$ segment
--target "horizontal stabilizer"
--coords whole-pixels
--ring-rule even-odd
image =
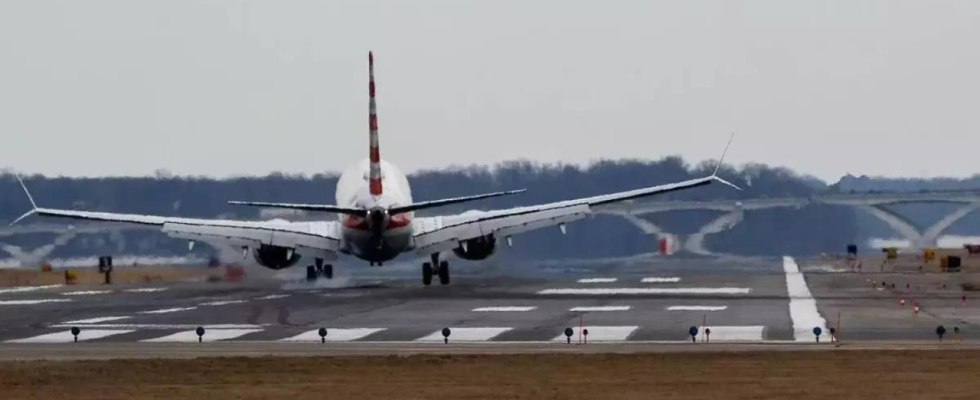
[[[286,203],[262,202],[238,201],[229,201],[228,204],[258,207],[288,209],[307,211],[326,212],[363,216],[367,215],[364,209],[351,208],[325,204],[308,204]]]
[[[391,214],[396,214],[416,211],[424,209],[432,208],[484,199],[521,193],[526,191],[526,189],[513,190],[476,195],[428,201],[427,201],[391,207],[388,212]]]

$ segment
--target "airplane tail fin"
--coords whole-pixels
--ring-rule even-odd
[[[377,116],[376,111],[375,90],[374,73],[373,52],[369,52],[369,140],[370,138],[369,153],[370,167],[369,182],[370,194],[374,196],[380,196],[382,193],[382,177],[381,173]]]

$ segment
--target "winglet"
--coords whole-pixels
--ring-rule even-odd
[[[18,174],[16,177],[26,194],[31,204],[32,208],[31,210],[19,217],[9,224],[9,226],[12,226],[23,219],[36,213],[38,208],[32,196],[21,178]]]
[[[723,163],[724,159],[731,144],[735,135],[735,132],[733,131],[725,148],[722,155],[718,162],[718,163],[711,176],[716,177],[719,170]]]
[[[737,190],[742,191],[743,189],[736,185],[721,178],[717,175],[723,163],[724,159],[731,144],[734,138],[735,132],[733,131],[725,148],[716,166],[710,177],[714,181],[724,184],[733,188]]]

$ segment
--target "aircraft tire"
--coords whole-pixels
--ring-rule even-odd
[[[423,285],[427,286],[431,285],[432,281],[433,274],[432,265],[431,263],[426,262],[422,264]]]
[[[441,285],[448,285],[450,282],[449,264],[445,261],[441,261],[439,265],[438,275],[439,279]]]

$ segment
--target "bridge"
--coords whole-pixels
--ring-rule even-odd
[[[738,200],[694,201],[671,201],[626,203],[607,207],[597,212],[602,214],[619,216],[632,223],[645,234],[653,235],[660,239],[667,239],[674,251],[681,250],[700,255],[713,255],[705,246],[706,236],[730,230],[743,221],[747,212],[775,208],[792,208],[801,209],[810,205],[823,204],[855,207],[883,221],[916,248],[932,247],[936,245],[939,237],[955,223],[980,208],[980,191],[949,192],[821,194],[807,198],[770,198]],[[665,212],[687,210],[700,210],[717,211],[723,213],[683,240],[676,234],[668,232],[641,216]],[[958,208],[930,226],[923,228],[886,206],[912,203],[936,203],[959,204]]]

